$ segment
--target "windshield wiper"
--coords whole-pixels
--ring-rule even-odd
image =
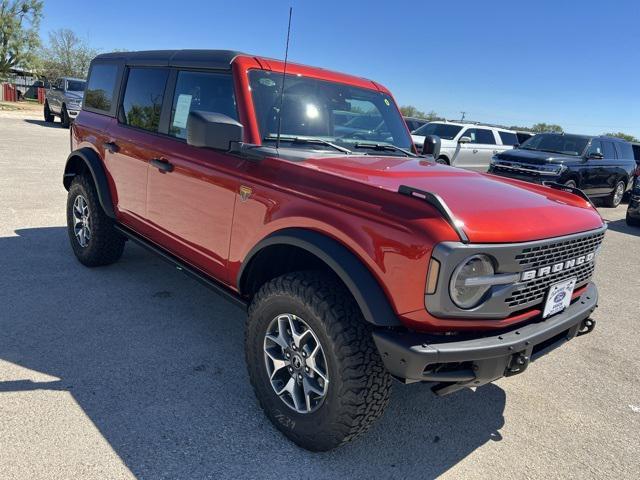
[[[310,144],[323,145],[328,146],[334,149],[347,154],[351,154],[352,151],[344,147],[342,147],[326,140],[321,139],[317,138],[299,137],[287,136],[280,136],[280,141],[290,142],[296,144]],[[278,137],[272,136],[263,137],[263,141],[276,141]]]
[[[409,151],[391,144],[366,143],[355,143],[353,147],[357,149],[361,148],[365,148],[370,149],[381,151],[397,151],[401,152],[410,157],[415,157],[416,155]]]

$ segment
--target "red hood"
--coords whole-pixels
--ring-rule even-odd
[[[438,194],[443,198],[457,219],[464,223],[464,230],[472,243],[496,243],[529,241],[565,235],[600,228],[603,223],[601,217],[584,199],[572,194],[538,185],[436,164],[419,159],[402,157],[345,156],[311,159],[300,164],[307,167],[391,191],[397,192],[401,184]]]

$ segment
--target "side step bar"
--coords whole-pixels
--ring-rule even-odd
[[[458,235],[461,241],[466,244],[469,243],[469,239],[463,229],[457,224],[454,216],[447,204],[438,194],[418,189],[404,185],[401,185],[398,190],[399,193],[408,196],[418,198],[432,205],[443,217],[451,226]]]
[[[221,283],[217,281],[198,269],[189,265],[170,253],[120,224],[115,224],[114,228],[129,239],[148,250],[158,255],[163,259],[174,266],[178,270],[195,279],[211,289],[219,295],[246,310],[248,305],[246,300],[241,297],[236,293]]]

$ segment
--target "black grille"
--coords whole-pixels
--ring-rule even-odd
[[[566,241],[561,241],[528,248],[523,249],[522,252],[515,257],[524,270],[550,265],[591,253],[596,251],[602,242],[605,232],[602,232]],[[561,274],[567,272],[560,272]]]
[[[553,284],[571,278],[576,277],[576,289],[587,283],[594,271],[594,263],[582,264],[582,265],[536,279],[531,280],[523,283],[521,287],[514,291],[511,296],[505,300],[509,307],[515,307],[526,304],[535,303],[542,303],[549,288]]]

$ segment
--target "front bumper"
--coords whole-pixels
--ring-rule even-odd
[[[387,370],[395,377],[407,383],[419,381],[438,382],[432,389],[441,396],[463,388],[479,386],[506,376],[522,373],[531,362],[578,335],[590,332],[596,323],[588,318],[597,306],[598,294],[594,283],[589,283],[581,296],[576,298],[570,306],[562,312],[543,321],[531,324],[492,336],[454,341],[441,341],[451,337],[382,330],[373,333],[373,337]]]

